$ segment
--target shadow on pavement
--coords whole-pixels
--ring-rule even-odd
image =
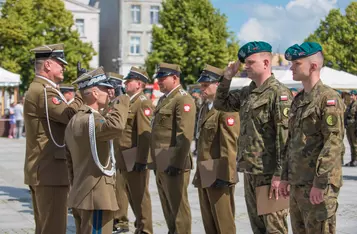
[[[344,177],[343,175],[343,180],[357,180],[357,176],[349,176],[345,175]]]
[[[8,202],[12,202],[15,201],[20,202],[23,207],[26,207],[26,209],[22,210],[20,210],[20,212],[25,213],[29,213],[33,214],[31,198],[30,191],[29,189],[20,188],[5,186],[0,186],[0,197],[6,197],[2,199],[6,199]]]

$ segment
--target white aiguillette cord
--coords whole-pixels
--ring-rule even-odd
[[[48,127],[50,135],[51,138],[53,142],[57,147],[61,148],[65,147],[65,144],[61,145],[57,143],[54,139],[51,129],[49,118],[48,109],[48,104],[47,88],[50,88],[56,92],[62,98],[62,102],[63,100],[67,105],[67,102],[63,95],[56,89],[50,86],[47,86],[47,84],[44,88],[45,107],[45,109],[46,115]]]
[[[95,163],[102,173],[106,175],[107,176],[112,176],[114,175],[116,171],[116,167],[115,165],[116,161],[114,155],[113,140],[110,140],[110,151],[107,165],[105,166],[102,165],[98,157],[98,154],[96,144],[95,125],[94,119],[94,115],[92,112],[89,116],[89,138],[91,149],[92,156]],[[109,163],[111,163],[111,169],[109,170],[105,169],[109,167]]]

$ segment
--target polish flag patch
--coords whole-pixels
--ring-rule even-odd
[[[57,97],[53,97],[52,100],[52,101],[55,105],[59,105],[62,101],[58,98]]]
[[[282,96],[280,96],[280,101],[287,101],[288,100],[288,96],[284,95]]]
[[[188,104],[184,104],[184,112],[189,112],[191,108],[192,107]]]
[[[326,102],[327,106],[335,106],[336,104],[336,100],[334,99],[330,99],[332,100],[327,100],[327,104]]]
[[[230,117],[228,118],[227,119],[227,124],[228,126],[232,126],[236,123],[235,122],[234,118]]]
[[[150,116],[151,112],[152,111],[148,108],[147,107],[144,111],[144,115],[146,116]]]

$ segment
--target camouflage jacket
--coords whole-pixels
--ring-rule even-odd
[[[337,93],[332,89],[319,81],[311,91],[310,93],[300,92],[295,98],[291,107],[289,122],[289,134],[286,147],[283,153],[287,157],[283,167],[282,180],[288,180],[291,185],[305,185],[312,184],[314,187],[322,189],[326,188],[328,184],[332,184],[338,187],[342,187],[342,172],[341,157],[344,152],[344,146],[343,141],[344,135],[343,116],[345,108],[343,102]]]
[[[276,176],[281,176],[282,162],[281,151],[283,150],[288,133],[288,115],[292,97],[290,90],[272,75],[258,88],[254,82],[240,90],[234,90],[229,93],[230,80],[223,79],[218,87],[214,107],[218,110],[229,112],[236,111],[240,111],[241,128],[239,140],[238,166],[238,170],[244,172],[254,174],[273,174]]]
[[[348,106],[345,113],[345,123],[344,121],[345,127],[353,127],[357,128],[356,127],[357,120],[356,122],[357,114],[356,116],[357,110],[357,103],[356,101],[352,101]]]

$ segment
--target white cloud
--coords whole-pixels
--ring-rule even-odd
[[[285,6],[276,6],[264,4],[255,4],[252,8],[251,17],[247,22],[243,24],[238,34],[238,37],[241,41],[243,43],[254,40],[263,40],[272,44],[275,53],[279,47],[279,52],[283,53],[287,47],[295,43],[302,43],[302,41],[318,27],[320,20],[326,16],[330,10],[337,7],[337,0],[292,0]]]

